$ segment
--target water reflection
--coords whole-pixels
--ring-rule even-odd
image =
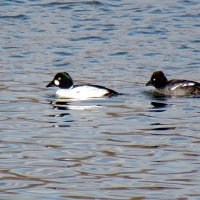
[[[68,113],[61,113],[59,114],[54,115],[50,114],[52,115],[46,115],[49,117],[62,117],[60,118],[71,115]]]
[[[88,102],[78,100],[68,99],[57,99],[59,100],[50,101],[50,103],[54,109],[63,110],[87,110],[96,109],[102,107],[99,105],[90,105],[90,103]],[[90,101],[92,104],[96,104],[94,102]],[[87,105],[84,105],[85,104]]]
[[[168,104],[160,102],[151,102],[151,106],[152,105],[156,108],[162,108],[167,106]]]
[[[155,126],[160,126],[162,127],[150,128],[142,129],[140,130],[153,131],[163,131],[176,129],[176,127],[174,126],[168,126],[170,127],[164,126],[163,128],[163,125],[159,124],[161,125],[157,125]]]
[[[164,100],[162,101],[169,99],[169,96],[166,96],[156,92],[154,90],[150,90],[150,91],[145,90],[143,91],[144,95],[146,95],[149,99],[156,100]]]

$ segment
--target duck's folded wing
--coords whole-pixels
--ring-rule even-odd
[[[172,85],[171,90],[180,89],[187,89],[191,88],[195,89],[196,88],[200,90],[200,83],[193,81],[185,80],[181,80],[175,79],[168,82],[170,83],[168,84]]]

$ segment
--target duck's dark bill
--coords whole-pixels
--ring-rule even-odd
[[[146,85],[147,86],[152,86],[152,84],[150,80]]]
[[[51,87],[55,86],[54,81],[52,81],[47,85],[45,86],[47,87]]]

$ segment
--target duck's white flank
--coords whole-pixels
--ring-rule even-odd
[[[180,83],[171,88],[171,90],[175,90],[177,88],[190,86],[194,86],[196,84],[192,82],[187,82],[189,83]]]
[[[175,84],[176,85],[172,87],[168,86],[167,86],[164,88],[154,90],[158,93],[169,96],[183,96],[190,95],[190,88],[186,88],[184,87],[189,87],[193,88],[191,87],[195,85],[195,83],[193,82],[185,82],[181,83]]]
[[[61,98],[68,98],[79,99],[96,98],[102,97],[108,93],[109,92],[108,90],[96,87],[87,85],[80,85],[82,86],[73,87],[69,89],[59,89],[56,91],[56,95]]]

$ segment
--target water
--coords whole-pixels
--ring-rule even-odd
[[[107,1],[69,1],[31,0],[9,1],[3,0],[0,6],[0,42],[1,46],[0,61],[0,84],[1,94],[0,137],[1,157],[0,167],[1,177],[1,190],[0,199],[47,199],[133,199],[200,199],[200,145],[200,114],[199,98],[156,98],[151,95],[152,88],[144,87],[154,70],[163,70],[169,78],[183,78],[198,81],[200,72],[199,63],[200,26],[199,19],[200,4],[198,0],[150,1],[113,0]],[[54,74],[61,71],[67,71],[77,83],[87,83],[103,85],[125,94],[112,98],[105,98],[86,101],[61,101],[54,96],[55,90],[44,87],[53,78]]]

